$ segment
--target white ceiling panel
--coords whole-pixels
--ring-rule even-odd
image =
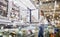
[[[18,0],[14,0],[14,3],[18,6],[23,7],[21,8],[27,9],[27,7],[23,4],[22,3],[22,2]]]
[[[32,3],[30,0],[20,0],[25,6],[31,9],[36,9],[36,8]]]

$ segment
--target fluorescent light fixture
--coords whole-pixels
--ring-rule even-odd
[[[50,0],[45,0],[48,1]]]

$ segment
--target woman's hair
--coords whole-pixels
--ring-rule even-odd
[[[44,13],[41,9],[41,13],[44,17]]]

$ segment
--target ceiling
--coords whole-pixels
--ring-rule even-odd
[[[29,8],[32,9],[36,9],[36,7],[32,4],[30,0],[20,0],[23,4],[24,5]]]
[[[54,11],[54,7],[56,10],[56,11],[60,11],[60,0],[56,0],[57,4],[56,2],[56,8],[55,5],[55,0],[32,0],[33,2],[34,4],[35,2],[35,6],[39,1],[42,3],[37,4],[41,6],[40,7],[41,10],[49,12],[47,11]],[[40,4],[41,4],[42,5],[40,5]]]
[[[26,9],[27,8],[32,9],[36,9],[36,7],[32,4],[30,0],[14,0],[15,4],[19,4],[17,5]]]

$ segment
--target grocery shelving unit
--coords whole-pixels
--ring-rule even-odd
[[[50,20],[51,22],[52,19],[56,20],[60,18],[60,14],[59,16],[60,12],[59,14],[60,10],[60,2],[59,4],[60,0],[31,0],[35,6],[38,7],[40,13],[40,10],[43,10],[46,18],[47,16]],[[40,17],[39,14],[38,17]],[[37,6],[37,5],[38,5],[39,6]],[[58,17],[57,18],[57,16],[58,16]]]
[[[20,9],[19,6],[16,5],[16,4],[12,3],[13,2],[12,0],[0,0],[0,25],[4,26],[3,25],[12,25],[13,23],[12,22],[13,21],[13,18],[14,18],[14,20],[16,20],[19,21],[20,19],[19,19],[20,18]],[[11,18],[12,14],[14,17]],[[11,10],[11,9],[13,9]],[[10,20],[10,19],[12,19]],[[2,24],[4,24],[2,25]],[[13,4],[13,5],[12,4]],[[11,15],[11,16],[10,15]]]
[[[17,20],[19,20],[20,13],[19,8],[16,4],[15,5],[13,1],[12,5],[12,9],[10,15],[11,18]]]
[[[45,17],[47,17],[51,23],[52,24],[50,28],[53,27],[52,30],[50,32],[53,31],[52,33],[54,32],[54,30],[55,29],[54,26],[57,27],[57,28],[60,27],[60,17],[59,17],[60,15],[59,15],[60,13],[59,12],[60,12],[60,4],[59,4],[60,0],[44,0],[43,1],[41,0],[42,3],[42,5],[40,5],[40,9],[44,11]],[[54,34],[52,34],[54,36]],[[53,25],[55,25],[53,26]],[[53,22],[53,23],[52,22]]]
[[[8,13],[8,0],[0,0],[0,30],[2,26],[3,27],[5,25],[11,24],[11,23],[10,19],[9,21],[7,17]]]
[[[50,20],[51,22],[53,18],[54,21],[58,19],[59,21],[60,16],[59,18],[60,14],[59,16],[60,12],[59,14],[60,10],[59,12],[60,8],[60,4],[59,3],[60,1],[58,0],[40,0],[42,3],[42,5],[40,5],[40,9],[44,11],[45,17],[48,17]]]
[[[8,0],[0,0],[0,15],[4,17],[7,17],[7,12],[8,6],[7,2],[8,4]]]

